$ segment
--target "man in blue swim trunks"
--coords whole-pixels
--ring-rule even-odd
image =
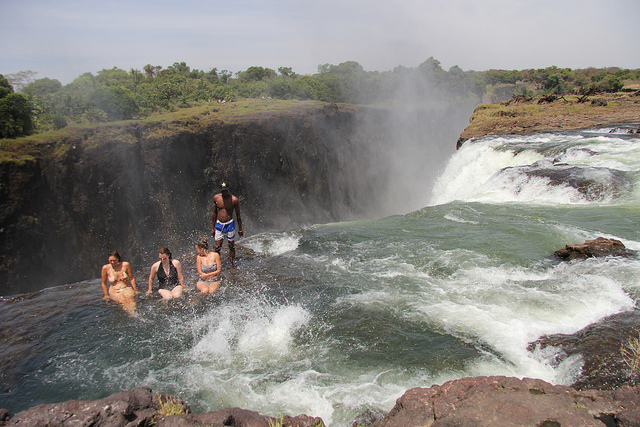
[[[212,217],[212,235],[214,236],[215,244],[214,250],[220,254],[223,243],[224,237],[227,237],[231,267],[234,268],[235,250],[234,244],[236,233],[236,227],[233,215],[235,210],[237,222],[237,232],[240,237],[243,237],[242,221],[240,213],[239,199],[231,194],[230,195],[228,183],[222,182],[220,189],[220,193],[215,194],[213,198],[214,206]]]

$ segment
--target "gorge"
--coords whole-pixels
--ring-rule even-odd
[[[639,235],[637,125],[617,126],[614,107],[605,112],[615,120],[597,128],[569,131],[568,117],[562,117],[563,130],[514,135],[475,136],[455,151],[455,141],[474,106],[401,108],[299,103],[286,105],[255,100],[245,103],[209,106],[183,115],[69,130],[62,135],[1,142],[5,155],[3,182],[20,184],[3,188],[3,235],[16,253],[26,260],[17,284],[1,301],[0,403],[17,421],[27,414],[50,414],[73,421],[118,418],[130,421],[155,418],[165,392],[187,403],[193,412],[179,422],[201,425],[214,419],[243,425],[235,406],[262,414],[263,425],[278,419],[278,414],[310,414],[289,419],[292,425],[360,425],[418,425],[463,420],[512,422],[527,425],[571,425],[571,419],[592,425],[627,425],[637,418],[637,377],[631,374],[618,351],[638,326]],[[168,244],[184,261],[188,277],[193,277],[192,243],[209,231],[210,199],[220,179],[229,180],[241,200],[246,236],[237,274],[226,274],[219,293],[206,300],[192,294],[172,305],[141,296],[137,316],[132,318],[100,299],[98,272],[106,251],[115,245],[143,275],[159,244]],[[564,262],[553,257],[554,251],[598,236],[620,241],[629,253]],[[124,398],[124,413],[104,410],[113,393],[137,394],[143,388],[149,407]],[[511,117],[506,105],[475,110],[495,117]],[[23,277],[39,277],[28,294]],[[475,113],[468,131],[481,121]],[[547,179],[559,167],[563,173]],[[521,117],[537,118],[528,110]]]
[[[211,200],[221,180],[227,180],[241,200],[242,213],[249,233],[298,225],[372,217],[407,212],[420,206],[423,200],[414,200],[414,186],[425,186],[453,150],[453,143],[475,105],[375,107],[296,102],[250,100],[226,105],[218,104],[184,112],[182,116],[66,129],[56,134],[2,141],[3,160],[0,165],[2,211],[0,215],[1,244],[0,295],[22,293],[97,276],[109,249],[116,249],[136,266],[149,263],[159,246],[168,245],[176,252],[191,250],[193,242],[210,232]]]

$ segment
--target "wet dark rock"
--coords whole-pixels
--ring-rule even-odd
[[[638,389],[625,387],[615,391],[598,391],[594,390],[580,391],[566,386],[552,385],[542,380],[526,378],[522,379],[498,376],[464,378],[428,388],[416,388],[409,390],[397,400],[396,404],[383,420],[373,424],[374,427],[463,426],[591,426],[622,425],[622,422],[631,422],[623,425],[639,425],[632,419],[640,405],[640,393]]]
[[[498,172],[497,175],[518,173],[530,178],[544,178],[549,186],[564,186],[573,188],[583,195],[588,201],[602,201],[609,197],[617,197],[628,192],[632,185],[632,180],[625,171],[614,170],[606,168],[570,166],[562,163],[554,163],[544,160],[524,166],[507,167]]]
[[[630,337],[637,337],[640,329],[640,310],[633,310],[609,316],[573,334],[557,334],[544,336],[529,344],[528,350],[532,351],[536,349],[542,350],[548,347],[557,347],[554,359],[549,362],[554,368],[570,357],[578,355],[582,358],[582,368],[580,378],[570,386],[580,389],[589,389],[612,390],[625,385],[632,386],[638,386],[638,378],[632,374],[622,358],[620,350]]]
[[[598,237],[595,239],[586,241],[582,244],[568,244],[562,249],[555,251],[554,255],[563,260],[583,259],[591,257],[616,256],[635,256],[636,252],[627,249],[621,241],[614,239],[610,239],[602,237]]]
[[[376,422],[384,419],[385,414],[381,412],[375,411],[370,409],[357,416],[353,423],[351,427],[359,427],[370,426]]]

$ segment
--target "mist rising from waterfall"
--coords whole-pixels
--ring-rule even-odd
[[[376,197],[380,200],[377,211],[371,216],[380,217],[395,214],[403,214],[424,207],[430,198],[434,181],[443,171],[449,157],[455,153],[455,144],[460,134],[468,124],[469,117],[480,100],[471,95],[463,99],[458,95],[441,87],[429,76],[414,70],[404,69],[397,85],[389,91],[393,96],[386,103],[373,106],[379,114],[361,115],[356,133],[371,133],[371,128],[378,129],[377,138],[370,141],[374,158],[372,162],[381,182]]]

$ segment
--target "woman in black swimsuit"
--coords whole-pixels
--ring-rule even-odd
[[[149,280],[149,287],[147,293],[151,295],[154,278],[158,277],[159,288],[158,291],[163,299],[169,300],[175,298],[180,298],[182,294],[186,289],[182,272],[182,266],[178,260],[173,260],[169,248],[162,246],[159,250],[159,260],[152,265]]]

